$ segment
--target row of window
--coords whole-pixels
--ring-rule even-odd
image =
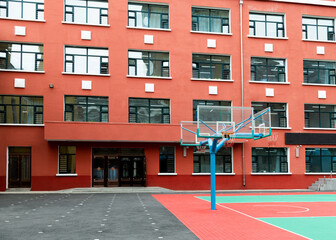
[[[85,74],[108,74],[109,58],[109,53],[107,48],[99,48],[79,47],[65,46],[65,57],[64,70],[66,73]],[[43,45],[8,43],[0,42],[0,69],[32,71],[43,71]],[[170,77],[170,61],[168,52],[159,52],[128,50],[128,76],[151,77]],[[231,79],[231,63],[230,56],[220,55],[192,54],[192,78],[201,79],[227,80]],[[286,82],[286,60],[273,58],[251,57],[251,81],[268,82]],[[336,85],[336,61],[303,60],[303,67],[304,83]]]
[[[64,21],[71,23],[106,25],[108,24],[108,0],[64,0]],[[139,2],[128,2],[128,26],[142,28],[165,29],[169,29],[169,6],[164,4],[151,4]],[[191,7],[191,14],[192,19],[191,24],[192,31],[216,33],[230,33],[230,9],[215,9],[200,7]],[[285,37],[285,14],[273,13],[263,13],[249,12],[249,34],[253,36],[281,38]],[[44,20],[44,0],[0,0],[0,17],[30,20]],[[302,16],[302,33],[303,39],[312,40],[331,41],[335,40],[335,17],[324,17]]]
[[[288,173],[289,171],[288,148],[252,148],[252,173]],[[336,172],[336,148],[305,148],[306,158],[306,173],[325,173]],[[76,146],[59,146],[59,174],[76,174]],[[175,173],[175,148],[170,146],[161,146],[159,153],[159,173]],[[216,155],[216,173],[233,173],[232,154],[232,148],[221,148]],[[198,152],[196,147],[194,147],[193,160],[193,173],[210,173],[210,154],[207,148],[205,153]]]
[[[0,123],[17,124],[43,124],[43,97],[37,96],[20,96],[0,95]],[[108,116],[109,108],[108,97],[96,96],[65,96],[64,101],[65,105],[64,110],[64,121],[85,122],[109,122]],[[129,98],[128,110],[129,112],[129,123],[158,123],[169,124],[171,114],[170,103],[170,99],[136,98]],[[304,104],[305,120],[305,127],[310,128],[336,128],[336,105]],[[266,108],[270,107],[271,111],[271,127],[287,128],[287,103],[281,103],[251,102],[251,105],[256,113]],[[198,105],[217,106],[231,106],[231,101],[193,100],[193,121],[197,121],[197,115],[196,113]]]

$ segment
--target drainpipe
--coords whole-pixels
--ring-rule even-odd
[[[241,62],[240,66],[241,72],[241,104],[243,108],[244,106],[244,79],[243,56],[244,58],[243,49],[243,38],[242,19],[242,14],[243,0],[239,0],[240,8],[240,44]],[[246,184],[245,171],[245,164],[244,143],[242,143],[242,181],[244,188]]]

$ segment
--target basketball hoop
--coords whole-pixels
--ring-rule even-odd
[[[273,133],[271,136],[267,137],[268,146],[272,146],[276,145],[276,144],[278,137],[278,133]]]
[[[199,145],[201,146],[196,146],[197,148],[197,152],[200,153],[205,153],[206,147],[206,145]]]
[[[231,139],[231,135],[235,134],[233,133],[235,132],[228,132],[222,131],[224,132],[220,132],[222,133],[222,137],[224,138],[228,138]]]

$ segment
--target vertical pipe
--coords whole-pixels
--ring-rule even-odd
[[[215,170],[215,152],[211,151],[210,152],[210,163],[211,181],[211,210],[216,210],[216,193]]]

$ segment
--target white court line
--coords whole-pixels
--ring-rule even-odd
[[[305,207],[296,206],[284,205],[254,205],[254,207],[265,207],[263,206],[269,207],[278,206],[287,207],[298,208],[303,209],[305,210],[297,211],[283,212],[279,212],[279,211],[276,213],[301,213],[310,211],[310,209]]]

